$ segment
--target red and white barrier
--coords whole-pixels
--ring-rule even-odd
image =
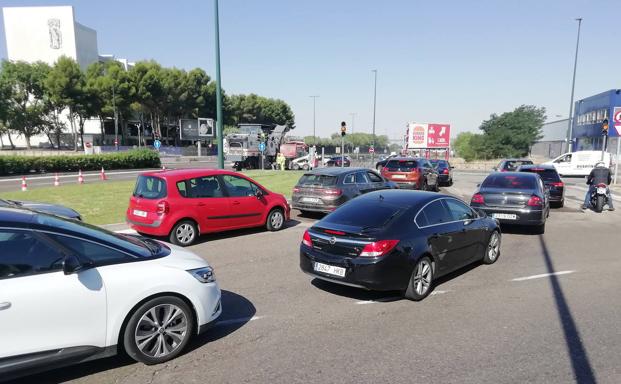
[[[54,180],[54,184],[52,184],[56,187],[60,186],[60,179],[58,173],[55,173]]]
[[[28,190],[27,186],[26,177],[22,177],[21,184],[21,191],[25,191],[24,192]]]
[[[81,170],[79,170],[78,178],[78,182],[79,184],[83,184],[84,182],[84,177]]]

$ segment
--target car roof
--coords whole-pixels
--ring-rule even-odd
[[[317,168],[307,172],[305,172],[305,175],[316,175],[337,176],[351,172],[362,171],[373,171],[367,168],[347,167],[327,167],[325,168]]]
[[[525,164],[527,165],[522,165],[520,166],[520,170],[525,169],[533,169],[552,170],[556,170],[556,169],[553,165],[543,164]]]
[[[395,157],[388,160],[391,161],[412,161],[427,160],[425,159],[414,157],[404,157],[400,156],[402,157]]]
[[[513,161],[520,161],[522,162],[527,161],[531,162],[533,161],[529,159],[519,158],[509,158],[507,159],[503,159],[502,162]]]
[[[15,226],[15,225],[22,226],[29,226],[33,220],[33,219],[38,213],[33,211],[26,208],[17,207],[11,206],[0,207],[0,226],[6,225]]]
[[[541,177],[539,175],[535,173],[525,172],[514,171],[512,172],[493,172],[489,174],[486,178],[488,177],[495,176],[500,176],[504,177],[507,176],[522,177],[526,178],[530,177],[533,178],[537,178]]]
[[[201,176],[210,175],[208,176],[217,175],[239,175],[247,177],[245,175],[232,171],[218,169],[202,168],[190,168],[186,169],[178,169],[164,170],[144,172],[139,175],[144,176],[150,176],[159,177],[167,179],[182,179]]]
[[[400,189],[392,189],[390,190],[384,190],[367,193],[360,196],[348,203],[351,204],[357,201],[361,203],[380,199],[385,202],[406,208],[411,208],[417,210],[432,201],[442,198],[450,198],[460,200],[460,199],[453,196],[443,194],[434,192],[408,190]]]

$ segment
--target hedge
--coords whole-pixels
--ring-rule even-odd
[[[42,156],[38,157],[30,156],[0,155],[0,176],[5,175],[17,175],[21,174],[53,172],[74,172],[81,171],[100,170],[103,166],[106,170],[121,169],[159,168],[161,164],[158,152],[146,149],[123,152],[106,154],[66,156],[65,155],[53,156]]]

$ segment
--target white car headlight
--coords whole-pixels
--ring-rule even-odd
[[[215,273],[213,268],[211,266],[195,269],[190,270],[186,271],[188,272],[196,278],[199,282],[204,283],[212,283],[216,281]]]

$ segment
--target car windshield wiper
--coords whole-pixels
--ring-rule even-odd
[[[152,255],[155,255],[160,251],[161,247],[158,243],[152,240],[143,238],[138,238],[138,240],[148,248]]]

